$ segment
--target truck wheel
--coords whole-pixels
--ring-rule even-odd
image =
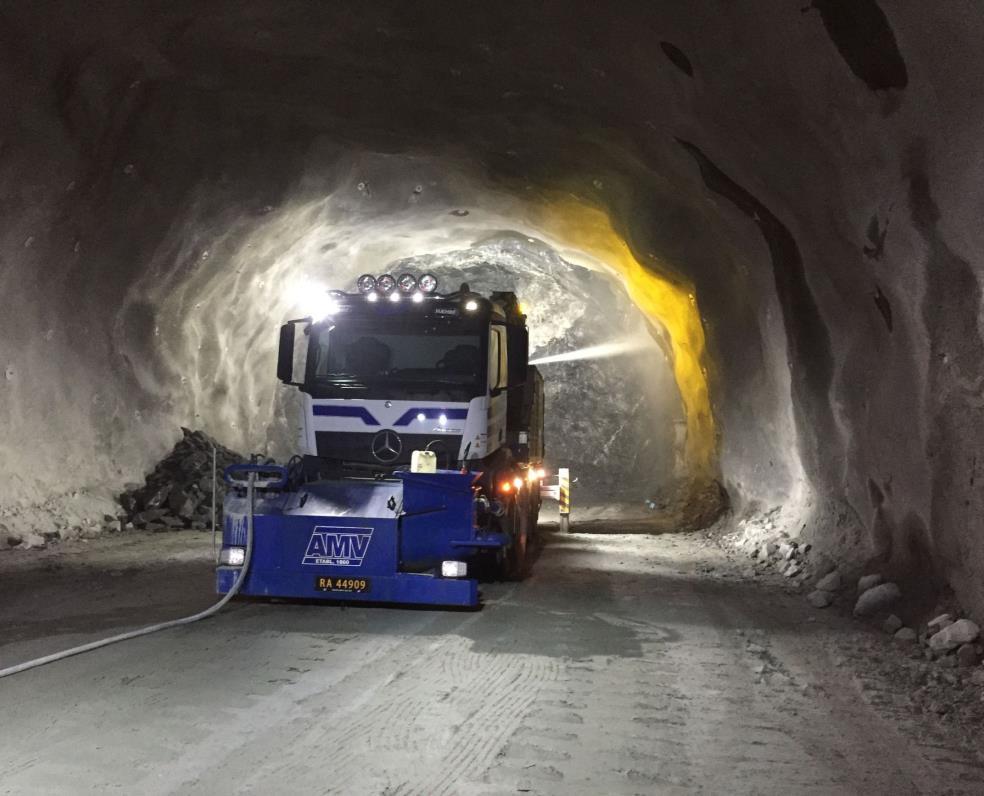
[[[509,512],[509,520],[510,532],[513,537],[512,545],[505,551],[502,569],[503,579],[513,581],[522,581],[528,573],[528,545],[530,541],[530,511],[526,501],[517,500],[512,501]]]

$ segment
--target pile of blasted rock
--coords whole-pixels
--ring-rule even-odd
[[[245,461],[245,457],[223,446],[203,432],[182,428],[183,438],[146,478],[145,484],[127,484],[118,499],[123,511],[124,527],[130,526],[141,530],[162,531],[187,529],[204,530],[211,528],[213,486],[213,448],[215,453],[217,522],[221,523],[221,512],[225,491],[222,474],[226,466]]]

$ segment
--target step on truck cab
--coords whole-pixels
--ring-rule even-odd
[[[543,477],[543,381],[537,369],[528,364],[529,339],[525,316],[514,293],[505,291],[482,297],[464,284],[452,293],[440,294],[433,274],[360,276],[356,292],[330,291],[320,316],[290,320],[280,328],[278,379],[302,393],[303,415],[299,454],[286,466],[258,465],[266,476],[252,503],[253,553],[240,593],[273,596],[477,606],[476,567],[490,568],[501,578],[523,578],[540,507],[540,482]],[[218,579],[219,592],[227,591],[240,573],[245,544],[247,467],[230,468]]]

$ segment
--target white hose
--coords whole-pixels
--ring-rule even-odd
[[[254,485],[256,473],[251,471],[248,475],[247,492],[248,502],[246,547],[244,561],[238,577],[230,589],[217,603],[206,609],[193,615],[152,625],[81,645],[6,668],[0,670],[0,678],[9,676],[116,643],[176,627],[190,624],[213,615],[223,608],[239,591],[249,568],[253,544]]]

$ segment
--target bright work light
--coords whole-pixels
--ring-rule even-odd
[[[402,293],[408,294],[414,291],[417,286],[417,280],[412,274],[404,273],[399,276],[397,283],[399,288]]]
[[[241,547],[228,547],[221,550],[219,557],[219,564],[226,566],[243,566],[245,559],[245,549]]]
[[[449,578],[463,578],[467,576],[467,563],[462,561],[442,561],[442,577]]]
[[[376,286],[383,294],[389,294],[396,287],[396,279],[390,274],[382,274],[376,281]]]
[[[368,293],[376,287],[376,279],[370,274],[364,274],[357,279],[357,289],[362,293]]]
[[[421,291],[425,293],[432,293],[436,291],[438,282],[436,277],[430,273],[426,273],[421,275],[418,281],[418,285]]]

